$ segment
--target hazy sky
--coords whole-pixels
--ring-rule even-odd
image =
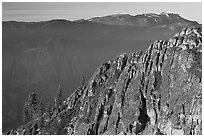
[[[112,14],[125,13],[133,15],[144,13],[156,13],[158,14],[164,11],[165,12],[176,13],[187,19],[192,20],[199,21],[197,22],[202,23],[202,2],[184,2],[186,3],[178,2],[171,2],[173,3],[167,2],[162,3],[154,2],[143,2],[145,3],[137,2],[132,3],[128,2],[115,3],[117,2],[108,3],[110,2],[101,2],[103,3],[95,2],[97,3],[86,2],[82,3],[82,2],[73,3],[69,2],[64,3],[60,2],[28,2],[30,3],[20,2],[15,3],[13,2],[3,2],[3,8],[2,15],[3,21],[13,20],[18,21],[41,21],[55,19],[66,19],[68,20],[87,19],[92,17],[108,15]]]

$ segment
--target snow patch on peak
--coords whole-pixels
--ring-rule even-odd
[[[116,17],[124,15],[122,14],[115,14],[111,15],[107,15],[110,17]]]
[[[132,15],[126,14],[115,14],[106,16],[107,17],[119,17],[130,16]]]
[[[148,14],[144,14],[144,16],[153,17],[159,17],[157,14],[153,13],[146,13]]]
[[[168,17],[169,17],[169,14],[167,12],[163,12],[158,15],[164,15]]]

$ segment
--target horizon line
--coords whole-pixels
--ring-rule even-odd
[[[2,22],[17,22],[21,23],[19,22],[26,23],[32,23],[45,22],[58,20],[61,21],[59,20],[63,21],[67,21],[72,22],[81,20],[88,21],[91,19],[96,18],[106,17],[110,16],[119,15],[129,15],[133,17],[137,16],[138,15],[152,14],[161,15],[163,13],[167,14],[171,14],[178,15],[183,18],[190,21],[197,22],[199,24],[203,24],[196,20],[191,20],[181,16],[180,14],[171,12],[167,12],[163,11],[164,12],[157,13],[151,12],[147,12],[136,14],[132,15],[134,14],[128,13],[121,13],[109,14],[98,16],[94,16],[90,18],[85,18],[73,19],[73,20],[66,18],[54,18],[42,20],[36,21],[20,20],[3,20],[3,19],[2,17]]]

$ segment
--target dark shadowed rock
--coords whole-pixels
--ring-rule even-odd
[[[37,127],[38,118],[31,121],[15,131],[8,132],[12,134],[77,134],[81,135],[98,134],[112,135],[119,134],[131,135],[134,134],[141,135],[145,134],[156,135],[176,135],[185,134],[202,135],[202,35],[201,28],[189,28],[183,30],[168,41],[157,40],[144,52],[136,52],[131,55],[122,54],[114,60],[104,64],[98,68],[88,82],[77,89],[67,100],[62,103],[61,111],[57,111],[53,110],[51,116],[45,119],[45,126],[41,128]]]

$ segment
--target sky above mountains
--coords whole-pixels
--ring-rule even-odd
[[[202,23],[202,2],[143,2],[145,3],[139,2],[111,2],[113,3],[107,2],[94,2],[96,3],[88,2],[76,2],[78,3],[70,2],[28,2],[30,3],[22,2],[3,2],[2,7],[2,15],[3,21],[44,21],[54,19],[64,19],[71,20],[84,19],[88,19],[94,17],[109,15],[114,14],[129,14],[133,15],[147,13],[154,13],[159,14],[162,12],[174,13],[178,14],[183,17],[190,20],[197,21],[198,23]]]

